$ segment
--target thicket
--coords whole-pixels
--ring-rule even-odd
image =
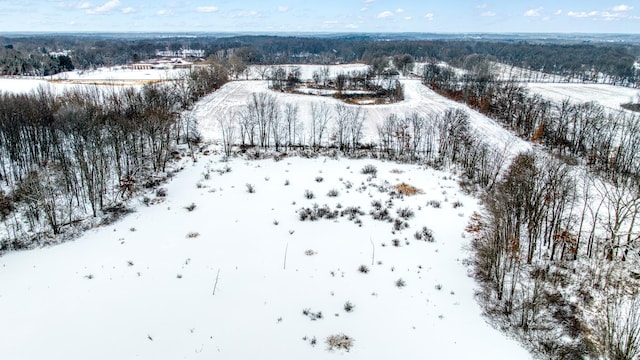
[[[141,188],[155,187],[166,173],[175,145],[182,143],[194,144],[199,141],[195,120],[184,114],[183,110],[199,97],[220,87],[226,80],[226,74],[220,67],[196,70],[172,84],[149,84],[140,89],[127,88],[102,91],[92,88],[70,91],[58,96],[44,89],[27,94],[0,93],[0,177],[2,193],[1,219],[6,229],[5,237],[0,240],[0,251],[28,247],[48,241],[69,227],[89,219],[126,211],[123,201]]]
[[[636,221],[640,211],[640,169],[637,156],[638,132],[637,116],[591,103],[575,104],[568,101],[553,103],[528,93],[516,83],[495,81],[491,77],[477,74],[457,77],[447,68],[427,66],[424,82],[443,95],[462,102],[496,120],[523,138],[543,145],[547,152],[524,153],[515,157],[501,175],[489,186],[483,186],[485,211],[474,215],[467,230],[473,237],[475,276],[483,285],[481,296],[486,309],[499,324],[514,331],[538,353],[551,358],[580,358],[601,356],[619,359],[635,359],[640,343],[638,317],[640,307],[635,301],[640,276],[635,270],[640,260],[640,246]],[[478,184],[476,176],[465,171]]]

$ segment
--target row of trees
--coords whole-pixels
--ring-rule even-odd
[[[95,87],[71,91],[59,96],[44,89],[28,94],[0,94],[0,178],[3,182],[1,219],[9,233],[0,242],[0,250],[27,247],[46,238],[47,233],[60,234],[65,226],[90,218],[96,218],[116,206],[140,187],[154,185],[155,175],[165,173],[175,145],[179,143],[193,143],[199,140],[195,122],[181,110],[187,108],[199,97],[220,87],[226,80],[226,74],[218,68],[205,68],[194,71],[172,84],[149,84],[139,90],[132,88],[101,90]]]
[[[306,115],[301,113],[299,105],[295,103],[280,104],[275,95],[267,92],[252,94],[246,105],[236,112],[217,114],[217,122],[221,131],[226,155],[230,157],[234,145],[238,144],[243,147],[248,147],[260,149],[274,148],[278,152],[282,148],[287,149],[307,147],[316,151],[327,146],[335,147],[346,153],[351,153],[362,146],[364,118],[360,107],[343,104],[337,104],[333,107],[324,102],[312,103]],[[306,122],[302,122],[302,117],[309,118]]]
[[[636,150],[640,141],[639,120],[637,115],[622,111],[613,111],[595,103],[576,104],[567,100],[557,103],[546,100],[538,95],[530,95],[527,90],[514,81],[496,81],[489,75],[474,76],[474,74],[458,76],[451,69],[432,64],[426,66],[423,79],[424,83],[445,96],[465,103],[484,114],[495,119],[521,137],[545,145],[559,155],[580,158],[593,168],[598,170],[608,177],[631,177],[640,180],[640,159]]]

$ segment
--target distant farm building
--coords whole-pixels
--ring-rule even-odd
[[[191,69],[193,65],[193,62],[188,62],[178,58],[175,58],[170,60],[153,60],[148,62],[131,64],[129,68],[133,70],[160,70],[183,69]]]
[[[190,57],[201,58],[205,56],[205,51],[200,49],[196,50],[197,49],[188,49],[172,50],[166,49],[168,50],[157,50],[155,55],[159,57],[182,58],[186,58]]]

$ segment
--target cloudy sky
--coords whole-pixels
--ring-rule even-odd
[[[640,4],[635,0],[626,2],[603,0],[441,0],[437,1],[417,0],[310,0],[303,1],[281,0],[121,0],[0,0],[0,32],[49,31],[91,31],[124,32],[133,31],[190,32],[194,31],[211,32],[436,32],[445,33],[468,32],[535,32],[640,33]]]

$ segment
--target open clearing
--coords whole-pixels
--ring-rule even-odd
[[[536,93],[550,100],[559,103],[568,98],[572,102],[576,103],[595,102],[614,110],[622,110],[621,104],[637,101],[640,90],[632,88],[600,84],[547,83],[529,83],[525,85],[532,93]]]
[[[94,230],[75,241],[48,248],[7,254],[0,259],[0,306],[2,353],[8,359],[197,359],[201,358],[252,359],[260,358],[323,359],[340,355],[354,359],[422,359],[426,358],[475,359],[530,359],[526,351],[486,323],[473,296],[475,285],[464,262],[468,240],[462,235],[469,216],[477,207],[477,201],[460,193],[455,179],[444,173],[415,166],[363,160],[299,159],[219,162],[216,155],[191,163],[166,186],[168,196],[158,198],[149,193],[152,204],[114,224]],[[358,205],[364,213],[350,221],[347,214],[334,220],[299,221],[299,210],[317,203],[339,211]],[[416,215],[406,220],[410,227],[392,233],[394,224],[368,216],[373,200],[380,200],[395,220],[398,209],[410,209]],[[325,337],[342,332],[355,340],[350,352],[326,350]],[[423,194],[390,200],[392,186],[403,182],[419,187]],[[415,239],[414,234],[425,226],[432,230],[434,242]],[[359,173],[366,164],[377,166],[377,177]],[[255,193],[247,192],[246,183],[254,184]],[[306,189],[314,193],[314,200],[304,196]],[[348,301],[355,307],[348,313],[344,307]],[[367,265],[368,273],[359,272],[360,265]],[[326,195],[335,188],[337,197]],[[319,311],[323,316],[312,321]]]

